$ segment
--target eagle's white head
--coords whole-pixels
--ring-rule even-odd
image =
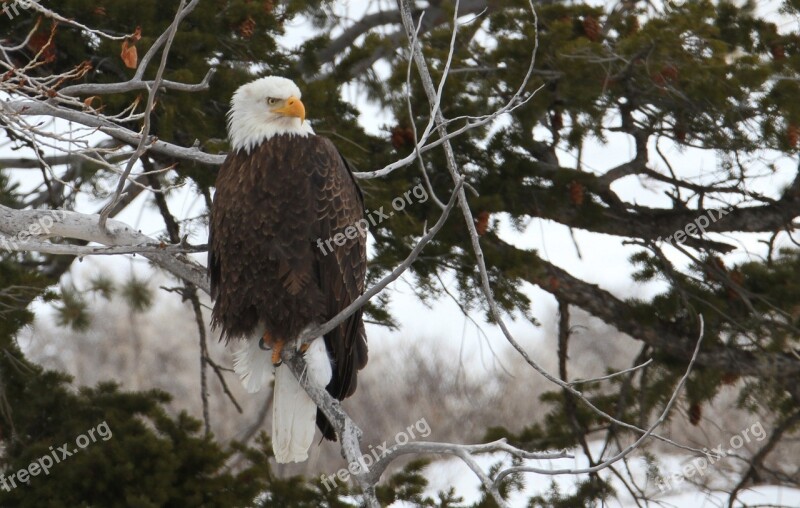
[[[233,150],[245,149],[249,153],[254,147],[276,135],[283,134],[290,134],[302,136],[313,134],[313,130],[305,120],[305,107],[300,99],[301,92],[294,82],[286,78],[275,76],[267,76],[241,86],[232,96],[231,109],[228,114],[228,128]]]

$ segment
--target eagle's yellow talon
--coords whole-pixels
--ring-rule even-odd
[[[279,366],[282,362],[281,354],[285,342],[274,338],[266,331],[260,341],[259,347],[264,350],[272,350],[271,359],[273,366]]]
[[[278,366],[282,363],[281,354],[283,348],[284,342],[276,341],[273,346],[272,355],[271,360],[274,366]]]

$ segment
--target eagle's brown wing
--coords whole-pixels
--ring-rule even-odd
[[[313,166],[317,169],[312,176],[312,193],[317,200],[318,220],[318,238],[322,240],[322,245],[314,239],[320,286],[326,302],[326,320],[335,316],[363,293],[366,273],[366,222],[362,194],[347,163],[329,139],[316,137],[318,144],[314,153]],[[361,309],[359,310],[325,336],[325,342],[333,363],[333,377],[327,388],[330,394],[340,400],[353,394],[357,385],[357,372],[366,365],[368,353]],[[322,414],[318,413],[317,423],[327,439],[336,439],[333,430]]]

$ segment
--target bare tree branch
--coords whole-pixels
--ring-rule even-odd
[[[112,220],[107,221],[107,231],[99,226],[99,215],[64,211],[16,210],[0,204],[0,233],[11,239],[2,246],[7,249],[15,244],[22,246],[32,238],[42,239],[54,237],[60,237],[93,242],[108,246],[124,246],[159,245],[158,241],[134,230],[123,222]],[[210,290],[205,267],[181,255],[156,250],[144,249],[143,256],[147,258],[174,275],[193,284],[206,293]],[[61,253],[55,244],[43,244],[28,244],[32,248],[24,250],[35,250],[60,254],[75,254],[75,249]]]
[[[181,0],[176,16],[166,34],[165,46],[162,55],[161,61],[152,86],[148,89],[148,97],[144,115],[144,124],[141,137],[133,155],[128,161],[126,168],[120,178],[116,189],[108,205],[100,212],[100,227],[105,227],[109,212],[113,209],[120,196],[126,181],[132,170],[134,165],[145,152],[147,140],[150,134],[151,124],[151,116],[155,103],[155,99],[159,91],[168,60],[170,50],[180,23],[186,15],[190,13],[200,0],[194,0],[186,7],[186,0]],[[140,63],[135,76],[140,79],[144,72],[151,56],[159,45],[157,41]]]
[[[200,83],[194,84],[189,84],[162,79],[160,80],[146,81],[136,77],[126,82],[105,84],[97,83],[88,83],[70,86],[59,90],[59,95],[69,96],[88,95],[92,96],[101,95],[120,94],[140,90],[147,90],[148,92],[156,89],[171,90],[183,92],[196,92],[209,90],[210,82],[217,69],[211,68]]]
[[[67,120],[89,127],[95,128],[99,131],[127,144],[136,145],[141,142],[142,136],[138,133],[117,124],[96,114],[83,112],[53,105],[41,101],[19,100],[20,101],[0,102],[0,120],[4,116],[45,116]],[[198,148],[187,148],[162,141],[150,139],[149,151],[178,159],[192,161],[203,164],[220,165],[225,161],[225,155],[214,155],[206,153]]]

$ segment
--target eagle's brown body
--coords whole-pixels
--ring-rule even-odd
[[[221,328],[224,339],[246,339],[264,333],[278,341],[292,341],[309,325],[323,323],[337,314],[364,292],[367,241],[361,234],[339,246],[329,241],[334,250],[319,249],[318,241],[332,238],[364,217],[362,196],[347,164],[331,142],[320,136],[279,135],[262,142],[249,152],[242,149],[230,153],[219,171],[210,224],[209,269],[212,296],[215,300],[211,325]],[[342,324],[325,336],[325,344],[332,361],[333,376],[326,389],[339,400],[355,392],[357,373],[367,362],[366,339],[361,314],[359,310]],[[327,438],[336,438],[327,421],[318,416],[318,424]]]

